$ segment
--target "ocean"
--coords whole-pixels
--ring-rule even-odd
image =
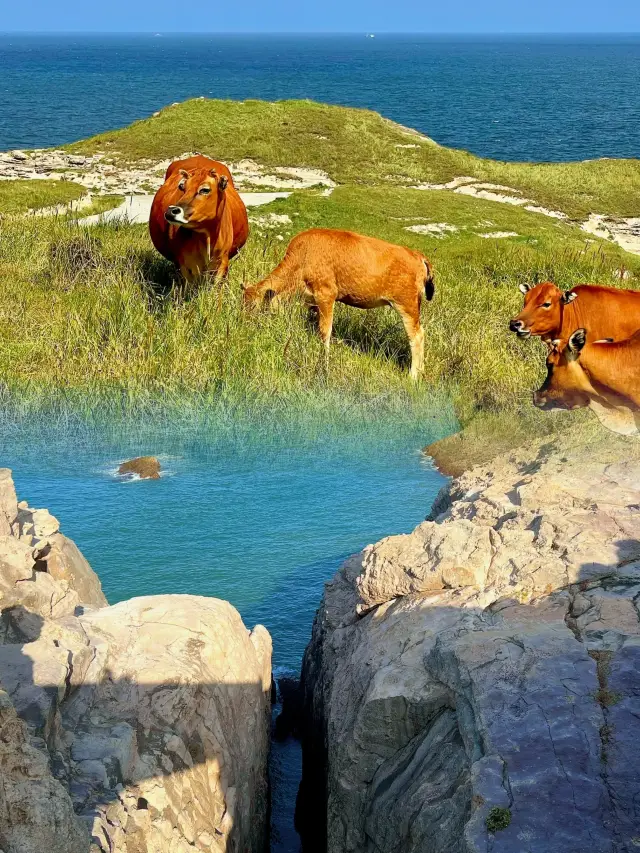
[[[478,155],[505,160],[539,161],[577,160],[604,157],[640,157],[640,35],[600,36],[481,36],[377,35],[371,38],[361,35],[107,35],[0,35],[0,150],[58,145],[130,123],[170,103],[194,97],[268,100],[302,98],[376,110],[389,118],[422,131],[444,145],[467,149]]]

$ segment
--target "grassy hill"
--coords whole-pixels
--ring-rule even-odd
[[[107,152],[117,162],[147,166],[189,150],[200,150],[230,162],[249,157],[266,166],[311,167],[326,171],[339,185],[329,197],[316,189],[301,191],[252,213],[256,219],[249,242],[232,266],[228,282],[218,287],[206,282],[193,294],[183,294],[173,268],[153,251],[145,227],[111,224],[84,230],[70,221],[50,218],[0,220],[0,381],[9,394],[41,401],[72,396],[88,405],[116,391],[134,403],[151,397],[202,404],[221,400],[238,416],[260,407],[317,412],[319,417],[391,417],[408,420],[433,416],[451,400],[461,423],[486,423],[508,443],[532,430],[542,432],[563,424],[573,429],[580,417],[551,418],[533,410],[529,395],[544,376],[544,349],[538,341],[519,342],[506,327],[522,303],[518,283],[552,279],[564,287],[586,281],[640,287],[640,258],[582,232],[577,225],[506,204],[445,191],[409,189],[413,183],[441,183],[466,174],[518,189],[532,199],[580,219],[591,211],[623,215],[640,214],[640,161],[537,165],[496,163],[442,147],[371,112],[301,102],[243,103],[197,100],[163,110],[160,115],[67,147],[77,153]],[[407,377],[408,346],[399,318],[390,309],[365,312],[338,306],[329,374],[322,369],[321,346],[301,304],[286,305],[273,313],[251,314],[241,309],[241,283],[260,280],[280,260],[290,236],[312,225],[348,228],[415,247],[434,260],[437,298],[423,310],[426,333],[426,378],[416,386]],[[285,214],[291,222],[270,227],[270,213]]]
[[[640,215],[640,160],[601,160],[583,163],[523,164],[492,161],[436,144],[418,133],[399,126],[372,111],[323,105],[308,101],[244,102],[197,99],[163,109],[158,115],[137,122],[124,129],[103,134],[67,146],[67,150],[84,154],[106,152],[117,161],[129,163],[175,157],[186,151],[197,150],[230,162],[248,157],[268,166],[308,166],[324,170],[338,183],[399,186],[423,182],[442,183],[462,175],[513,187],[546,207],[563,211],[574,218],[586,217],[591,212],[632,217]]]

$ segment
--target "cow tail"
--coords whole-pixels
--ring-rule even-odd
[[[420,256],[425,271],[424,286],[425,294],[428,301],[432,300],[435,293],[435,285],[433,267],[426,257]]]

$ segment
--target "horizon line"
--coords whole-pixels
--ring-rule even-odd
[[[380,30],[353,29],[340,31],[324,30],[213,30],[209,31],[195,30],[164,30],[160,29],[140,30],[58,29],[40,30],[16,29],[14,30],[0,30],[0,36],[11,35],[147,35],[151,36],[162,35],[207,35],[306,36],[399,35],[406,36],[575,36],[603,36],[636,37],[640,36],[640,30],[631,32],[612,30],[572,30],[525,31],[519,30],[489,30],[459,31],[448,30],[426,31]]]

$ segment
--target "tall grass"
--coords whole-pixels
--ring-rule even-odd
[[[281,258],[286,242],[254,232],[223,284],[206,281],[186,292],[173,268],[152,250],[145,227],[115,223],[84,229],[64,219],[8,220],[0,224],[0,380],[8,396],[24,408],[63,408],[74,400],[86,408],[146,409],[154,416],[158,405],[176,410],[223,405],[239,420],[246,411],[265,419],[271,411],[308,425],[313,419],[366,423],[385,416],[406,423],[441,417],[452,425],[451,403],[463,424],[480,412],[530,412],[530,393],[544,374],[544,350],[536,341],[519,342],[507,330],[508,320],[520,307],[519,282],[552,278],[566,286],[581,281],[617,282],[623,264],[640,273],[640,264],[615,247],[601,242],[587,243],[579,230],[540,216],[461,196],[405,190],[343,187],[329,197],[300,193],[271,209],[290,212],[296,231],[313,224],[340,227],[354,222],[358,230],[416,246],[435,260],[437,279],[436,299],[425,308],[426,358],[424,379],[416,385],[407,377],[408,345],[400,320],[390,308],[364,312],[338,305],[329,371],[324,370],[321,343],[305,306],[296,300],[270,312],[248,312],[242,307],[241,283],[263,278]],[[405,231],[406,225],[415,218],[456,223],[459,231],[446,241]],[[491,214],[491,228],[517,227],[518,238],[497,241],[478,237]]]

